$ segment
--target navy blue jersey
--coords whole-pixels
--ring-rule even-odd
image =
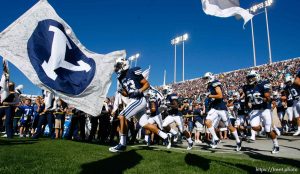
[[[139,98],[143,97],[143,93],[139,93],[141,94],[138,96],[133,96],[133,93],[137,90],[141,88],[143,88],[142,87],[141,83],[140,83],[143,78],[144,80],[143,74],[142,76],[142,71],[140,67],[135,67],[126,71],[118,77],[119,82],[120,82],[122,87],[128,92],[128,97],[131,98]]]
[[[224,98],[220,99],[215,99],[211,98],[212,102],[211,100],[210,107],[215,109],[218,110],[227,110],[226,104],[223,99]],[[207,90],[210,92],[211,95],[215,95],[217,94],[215,89],[216,87],[220,87],[222,92],[222,87],[220,82],[217,80],[212,81],[214,82],[209,83],[208,88],[207,86]]]
[[[285,110],[283,103],[280,98],[279,98],[275,100],[277,108],[277,112],[284,112]]]
[[[194,109],[193,112],[194,117],[195,115],[194,119],[195,117],[194,121],[198,121],[199,123],[204,124],[203,121],[204,119],[202,117],[201,112],[202,114],[202,109],[198,108],[200,109]]]
[[[172,105],[174,101],[176,101],[179,107],[179,103],[177,94],[169,94],[171,95],[167,95],[166,100],[167,100],[167,104],[171,104]],[[169,112],[168,110],[169,115],[174,115],[172,114],[177,115],[179,114],[178,108],[170,108]]]
[[[269,109],[271,109],[271,102],[265,102],[263,101],[264,95],[265,93],[270,92],[270,85],[268,81],[260,81],[258,84],[254,85],[245,85],[243,88],[244,91],[246,95],[246,103],[251,103],[252,105],[252,110]]]
[[[24,105],[20,106],[19,107],[19,108],[22,112],[23,115],[29,116],[33,116],[33,112],[34,110],[32,106]]]
[[[281,94],[281,95],[286,97],[287,107],[292,107],[293,106],[293,102],[294,100],[292,94],[290,94],[288,89],[286,85],[284,89]]]
[[[299,87],[295,86],[297,85],[291,84],[293,85],[287,85],[284,89],[286,93],[287,99],[288,100],[299,100],[300,96],[300,91]]]
[[[234,100],[233,105],[234,103],[234,110],[238,112],[236,113],[239,115],[245,115],[245,102],[243,102],[240,100]]]

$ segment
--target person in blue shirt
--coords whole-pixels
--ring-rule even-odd
[[[205,72],[204,79],[206,80],[207,84],[207,89],[208,93],[206,94],[207,98],[210,98],[210,101],[209,106],[210,110],[208,111],[206,119],[205,124],[207,127],[213,138],[211,145],[212,148],[216,148],[218,143],[221,142],[216,134],[214,126],[213,126],[216,120],[217,121],[216,125],[221,119],[231,132],[235,138],[236,140],[236,151],[240,151],[241,149],[241,142],[238,136],[236,128],[232,126],[228,117],[227,109],[226,104],[223,98],[222,86],[220,81],[216,80],[214,76],[211,72],[207,72],[206,74]]]
[[[27,98],[26,98],[24,102],[24,105],[22,105],[18,107],[21,111],[22,112],[22,116],[20,120],[20,137],[26,137],[26,135],[24,133],[25,130],[29,130],[30,125],[32,117],[31,119],[32,116],[33,118],[33,107],[31,105],[31,99]]]
[[[40,115],[44,110],[45,108],[44,102],[43,104],[42,99],[39,95],[35,100],[35,104],[33,106],[33,116],[32,125],[31,134],[33,135],[35,133],[38,123]]]
[[[245,103],[245,107],[250,111],[249,113],[251,128],[255,131],[261,131],[263,128],[260,124],[261,120],[263,120],[264,127],[266,134],[272,139],[273,143],[273,148],[272,153],[278,153],[279,151],[279,147],[277,137],[278,134],[279,136],[279,132],[274,129],[272,131],[272,124],[271,101],[271,92],[270,94],[271,88],[270,83],[266,80],[261,80],[259,75],[257,71],[253,70],[248,73],[246,77],[247,79],[247,85],[244,85],[243,89],[246,97]],[[253,132],[251,138],[253,139],[255,138],[255,134]]]
[[[127,133],[128,129],[127,120],[130,120],[134,116],[141,119],[139,121],[140,126],[158,135],[164,139],[168,140],[169,136],[165,133],[161,131],[154,125],[148,123],[148,116],[146,113],[146,107],[147,103],[143,93],[147,90],[150,86],[149,82],[143,77],[141,68],[137,67],[129,68],[129,62],[124,58],[117,58],[115,65],[115,71],[118,77],[117,78],[119,83],[119,87],[118,92],[122,94],[123,96],[127,97],[131,100],[126,107],[121,111],[118,117],[120,124],[120,143],[113,147],[109,148],[109,151],[114,152],[121,152],[126,150],[126,143]]]

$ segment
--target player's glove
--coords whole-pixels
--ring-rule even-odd
[[[204,94],[206,98],[212,93],[209,92],[205,93]]]
[[[135,91],[131,93],[131,96],[134,98],[139,97],[143,94],[142,93],[139,89],[135,89],[137,90],[133,90]]]

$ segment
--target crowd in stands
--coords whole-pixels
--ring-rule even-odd
[[[262,78],[270,81],[274,90],[279,89],[281,84],[283,84],[284,80],[284,75],[287,73],[294,75],[299,68],[300,58],[295,58],[297,59],[292,59],[275,63],[262,65],[260,66],[243,69],[224,73],[216,74],[216,78],[222,83],[225,94],[229,95],[233,91],[237,91],[242,85],[246,83],[246,75],[250,70],[254,70],[258,71]],[[187,98],[191,100],[195,100],[200,99],[202,94],[206,93],[206,85],[203,78],[197,78],[197,79],[185,81],[180,83],[172,84],[173,89],[181,96],[184,98]]]

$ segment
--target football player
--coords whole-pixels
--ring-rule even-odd
[[[287,74],[285,77],[285,85],[286,85],[284,89],[284,96],[282,96],[282,99],[287,100],[288,108],[287,107],[287,112],[289,119],[289,123],[292,123],[293,119],[293,118],[297,119],[298,130],[292,135],[297,136],[300,134],[300,116],[299,118],[300,110],[300,88],[295,84],[297,83],[293,83],[294,79],[293,78],[290,74]]]
[[[212,136],[213,137],[211,146],[212,148],[216,148],[218,143],[220,142],[219,138],[217,137],[213,123],[217,120],[223,119],[222,120],[226,126],[231,132],[235,138],[236,140],[236,151],[240,151],[242,142],[240,140],[238,136],[236,128],[232,126],[228,117],[227,109],[226,104],[223,98],[223,96],[222,87],[220,81],[216,80],[214,76],[211,72],[207,72],[206,74],[205,72],[204,79],[206,80],[208,93],[206,94],[209,99],[211,100],[210,105],[210,109],[208,112],[206,119],[205,124],[207,127]]]
[[[166,96],[165,100],[165,104],[169,110],[168,111],[168,116],[164,119],[163,123],[162,127],[163,125],[164,130],[171,133],[174,137],[178,136],[178,132],[168,126],[174,122],[176,123],[181,134],[183,133],[187,139],[188,145],[187,150],[191,150],[193,146],[193,142],[189,133],[185,130],[184,129],[183,119],[179,110],[183,109],[181,108],[180,108],[177,94],[173,93],[173,90],[171,86],[164,86],[163,90],[163,94]],[[171,148],[171,144],[169,143],[167,147],[167,148]]]
[[[271,130],[272,128],[272,123],[271,102],[270,85],[268,81],[264,81],[260,80],[260,76],[257,71],[253,70],[251,70],[246,76],[247,80],[247,84],[243,87],[246,97],[245,106],[249,109],[249,113],[251,128],[255,131],[260,131],[264,128],[260,125],[260,121],[263,120],[263,123],[266,134],[272,139],[273,143],[273,148],[272,153],[278,153],[279,151],[279,147],[277,137],[280,134],[275,130]]]
[[[233,95],[233,99],[234,109],[235,112],[237,117],[236,116],[235,126],[239,131],[242,137],[244,138],[246,135],[245,136],[246,129],[245,125],[246,121],[245,114],[245,105],[244,107],[245,102],[241,101],[244,100],[240,98],[240,94],[239,92],[235,92]]]
[[[150,87],[149,82],[143,77],[141,68],[137,67],[129,68],[129,62],[124,58],[117,58],[115,66],[115,71],[118,76],[118,80],[121,88],[117,90],[124,96],[129,97],[130,101],[126,107],[121,111],[118,117],[120,124],[120,143],[113,147],[109,148],[109,151],[114,152],[121,152],[126,150],[127,127],[127,120],[131,119],[134,116],[141,117],[139,122],[141,126],[145,128],[158,135],[164,139],[169,139],[168,135],[153,125],[149,124],[147,115],[145,114],[146,110],[146,100],[143,93]]]
[[[161,102],[159,97],[157,96],[159,95],[156,90],[150,89],[148,92],[148,97],[149,95],[148,101],[149,113],[150,117],[148,119],[148,123],[153,125],[156,124],[161,131],[162,129],[162,117],[160,113],[160,106]],[[150,145],[149,131],[146,131],[145,140],[148,146]]]

